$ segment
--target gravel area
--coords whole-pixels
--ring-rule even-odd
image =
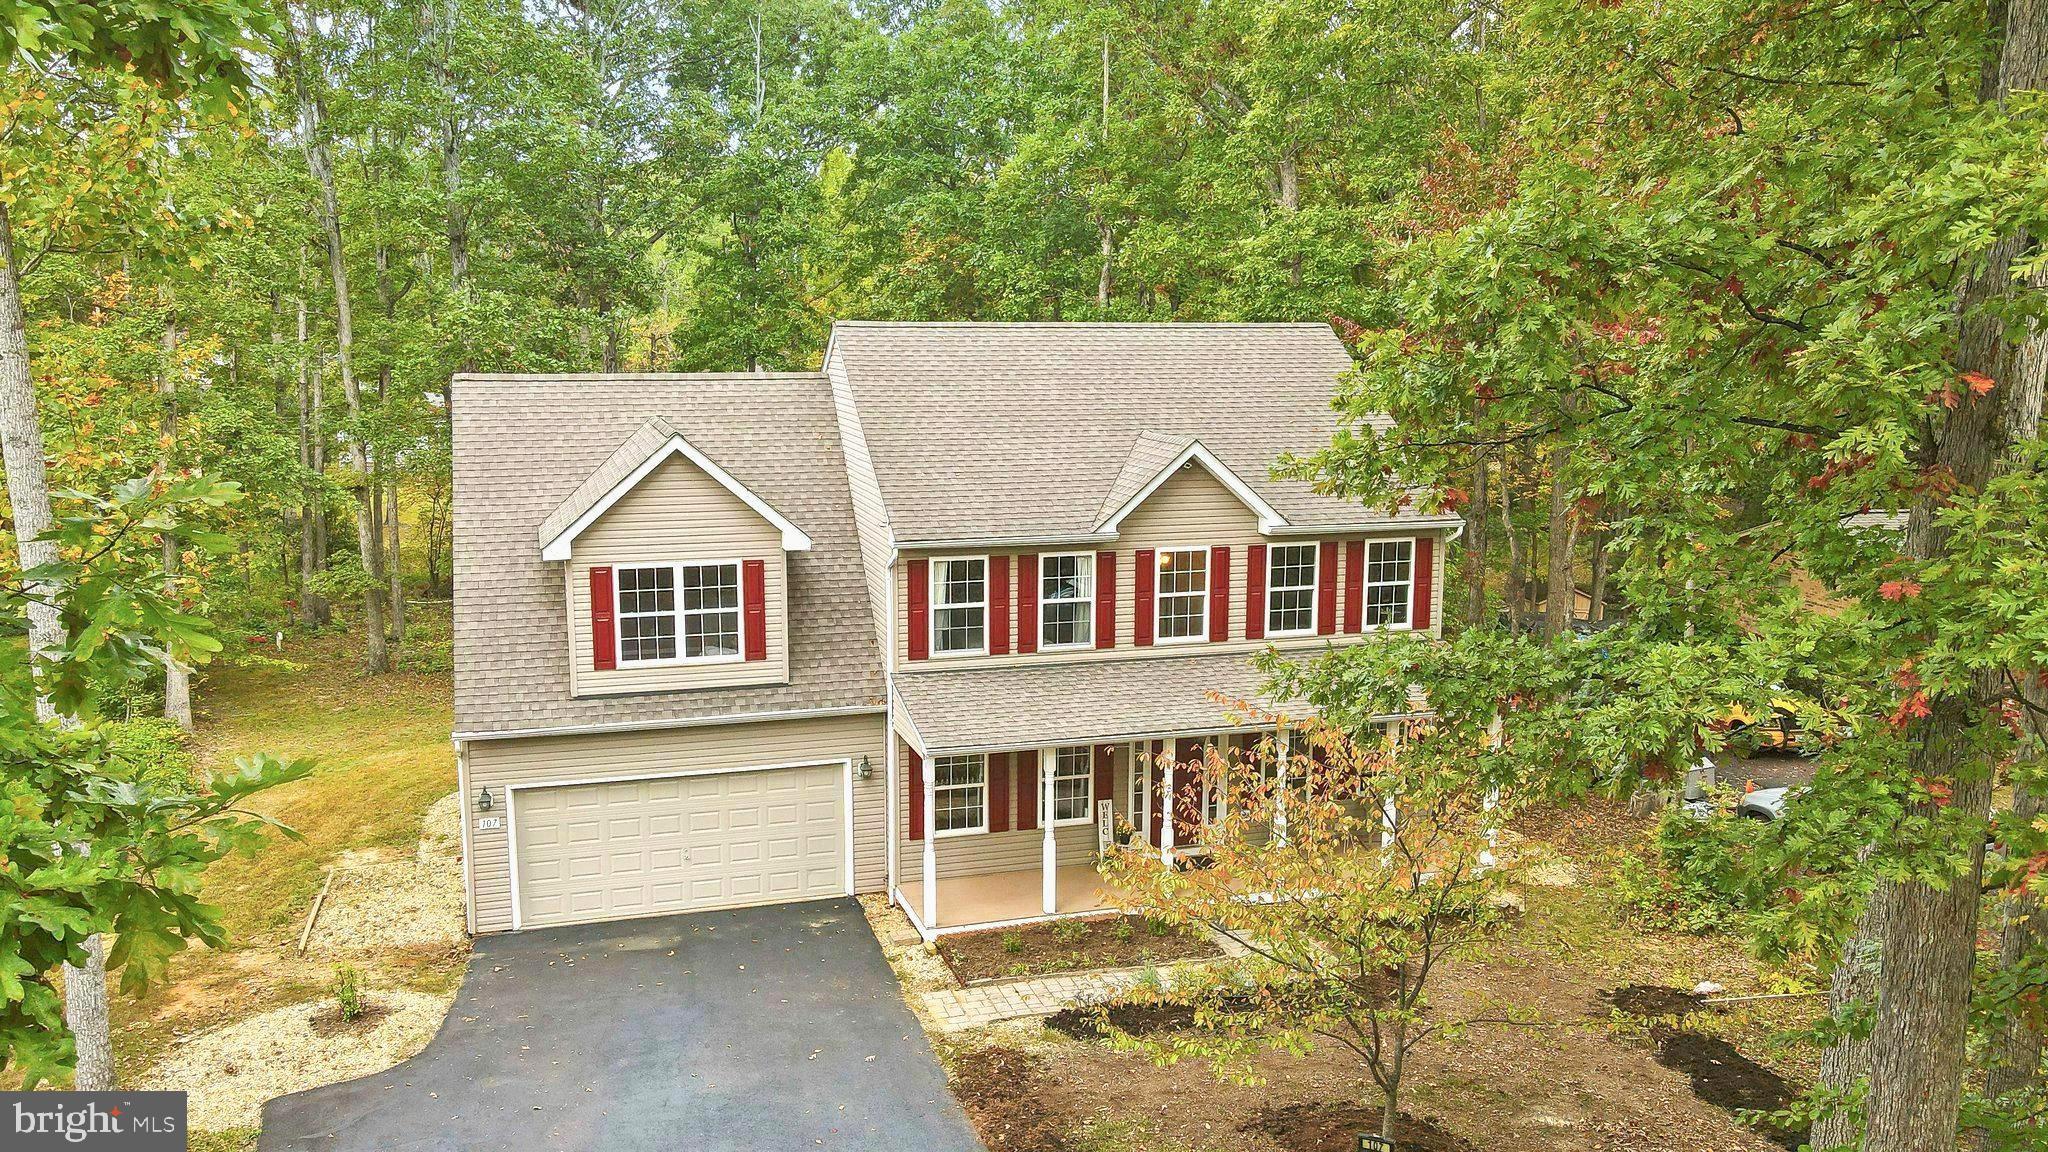
[[[132,1086],[138,1090],[181,1090],[189,1092],[189,1127],[197,1132],[258,1127],[263,1103],[276,1096],[384,1070],[418,1053],[439,1029],[451,999],[404,991],[377,991],[366,997],[382,1014],[353,1026],[334,1026],[332,1000],[301,1003],[243,1020],[187,1039]]]
[[[466,936],[461,877],[460,811],[457,797],[452,793],[426,810],[418,849],[410,860],[346,864],[338,868],[308,945],[308,957],[344,960],[390,950],[449,947],[460,944]]]

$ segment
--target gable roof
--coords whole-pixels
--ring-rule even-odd
[[[1104,503],[1106,511],[1094,529],[1107,534],[1117,531],[1123,520],[1188,463],[1198,463],[1259,518],[1261,531],[1270,532],[1287,526],[1286,519],[1197,439],[1143,433]],[[1154,466],[1161,445],[1170,445],[1177,440],[1184,442],[1173,454]]]
[[[778,529],[785,551],[807,551],[813,546],[810,537],[688,442],[672,425],[658,415],[649,418],[542,523],[538,532],[543,561],[568,560],[573,540],[636,485],[670,457],[680,454]]]
[[[1100,526],[1168,462],[1194,442],[1295,532],[1450,524],[1457,518],[1426,516],[1409,506],[1393,517],[1344,498],[1315,493],[1306,480],[1274,478],[1270,469],[1284,452],[1309,452],[1329,443],[1341,425],[1330,398],[1352,361],[1330,328],[1324,324],[839,323],[833,327],[827,366],[841,372],[856,408],[896,545],[907,547],[971,541],[1046,542],[1100,536]]]
[[[649,727],[804,710],[880,709],[883,694],[879,657],[856,540],[852,505],[829,383],[818,373],[778,374],[458,376],[454,389],[455,733],[460,738],[566,728]],[[593,479],[661,449],[661,425],[725,468],[731,480],[806,529],[812,550],[787,552],[790,668],[788,683],[579,698],[569,696],[567,619],[562,566],[544,562],[535,547],[543,523],[573,502],[580,489],[611,487]]]

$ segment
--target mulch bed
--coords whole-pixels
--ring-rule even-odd
[[[1069,1147],[1055,1112],[1047,1107],[1043,1092],[1045,1075],[1037,1058],[1019,1050],[989,1045],[963,1054],[951,1061],[950,1074],[953,1091],[969,1115],[975,1129],[990,1152],[1064,1152]]]
[[[1045,1027],[1076,1040],[1094,1040],[1104,1035],[1104,1026],[1136,1037],[1186,1030],[1195,1027],[1196,1004],[1186,1001],[1163,999],[1156,1000],[1113,1001],[1106,1004],[1069,1007],[1046,1017]],[[1250,1011],[1255,1006],[1250,997],[1229,995],[1214,1003],[1224,1012]]]
[[[1675,988],[1632,984],[1603,994],[1603,999],[1621,1011],[1651,1021],[1650,1031],[1659,1065],[1687,1075],[1696,1096],[1732,1113],[1777,1111],[1786,1107],[1800,1095],[1798,1089],[1777,1073],[1748,1058],[1724,1040],[1680,1029],[1665,1021],[1712,1009],[1697,995]],[[1790,1131],[1757,1124],[1756,1131],[1792,1152],[1796,1152],[1809,1134],[1804,1130]]]
[[[338,1005],[332,1004],[318,1011],[309,1019],[308,1024],[314,1034],[323,1037],[328,1037],[355,1032],[369,1032],[380,1021],[391,1013],[390,1007],[366,997],[357,1015],[351,1019],[343,1019]]]
[[[1260,1108],[1239,1130],[1263,1134],[1289,1152],[1356,1152],[1359,1133],[1379,1133],[1382,1110],[1355,1102],[1304,1103]],[[1396,1144],[1400,1152],[1474,1152],[1475,1146],[1432,1121],[1401,1112],[1396,1121]]]
[[[963,984],[1167,963],[1179,960],[1216,957],[1222,954],[1209,940],[1129,914],[1056,921],[1022,927],[944,936],[939,942],[939,953]]]

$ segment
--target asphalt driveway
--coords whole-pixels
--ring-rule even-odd
[[[840,900],[491,936],[478,941],[461,990],[441,1031],[420,1055],[384,1073],[279,1098],[265,1108],[260,1152],[551,1149],[789,1152],[816,1148],[977,1152],[981,1149],[856,902]]]

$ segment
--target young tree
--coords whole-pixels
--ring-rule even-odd
[[[1167,1059],[1202,1057],[1224,1076],[1249,1075],[1247,1061],[1261,1051],[1306,1052],[1319,1039],[1351,1052],[1379,1094],[1382,1136],[1394,1139],[1408,1057],[1420,1044],[1455,1034],[1471,1021],[1446,1017],[1433,1006],[1428,992],[1443,963],[1483,936],[1496,917],[1501,872],[1489,866],[1491,835],[1503,813],[1485,776],[1485,746],[1442,742],[1423,725],[1410,725],[1396,744],[1368,722],[1351,731],[1325,722],[1290,723],[1280,718],[1286,737],[1263,739],[1249,754],[1209,749],[1199,763],[1177,765],[1173,817],[1196,831],[1203,855],[1186,869],[1163,866],[1155,850],[1141,843],[1106,856],[1102,872],[1131,910],[1165,923],[1222,934],[1247,950],[1247,962],[1233,969],[1177,977],[1172,993],[1196,1000],[1198,1031],[1163,1048],[1125,1037],[1118,1042]],[[1204,792],[1221,792],[1221,818],[1203,824]]]

